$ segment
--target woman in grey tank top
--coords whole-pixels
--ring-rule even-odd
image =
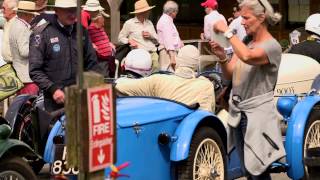
[[[213,53],[219,57],[224,77],[231,80],[232,78],[232,90],[229,103],[230,107],[229,112],[231,115],[228,120],[228,124],[230,128],[229,144],[234,143],[239,153],[243,168],[244,173],[248,174],[253,179],[271,179],[270,175],[265,171],[271,163],[285,156],[285,153],[276,116],[276,111],[273,104],[273,91],[276,84],[279,66],[281,59],[281,46],[272,36],[268,30],[268,26],[277,24],[281,18],[280,14],[274,13],[273,9],[268,0],[243,0],[240,4],[242,20],[242,24],[245,28],[248,37],[243,42],[235,36],[235,32],[231,29],[222,21],[215,23],[214,30],[224,34],[232,46],[234,53],[233,57],[230,59],[226,56],[223,48],[215,42],[210,42]]]

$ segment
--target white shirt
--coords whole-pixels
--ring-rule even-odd
[[[118,41],[123,44],[127,44],[130,38],[136,41],[138,45],[138,48],[140,48],[150,52],[156,52],[156,46],[154,45],[158,43],[158,37],[154,27],[151,21],[147,19],[142,23],[135,17],[128,20],[124,23],[123,27],[120,32],[118,37]],[[142,33],[142,31],[146,31],[150,33],[151,35],[151,39],[147,39],[143,38]]]
[[[245,39],[244,38],[247,34],[244,27],[241,23],[241,22],[243,18],[240,16],[239,16],[230,23],[229,28],[234,29],[237,31],[236,36],[241,40]]]
[[[204,36],[206,40],[211,40],[211,32],[213,32],[213,26],[217,21],[222,20],[227,24],[227,22],[224,16],[217,11],[215,10],[213,10],[213,11],[209,13],[209,14],[204,17]]]
[[[12,21],[12,25],[10,29],[9,36],[9,45],[12,57],[12,64],[20,80],[24,83],[28,83],[32,82],[32,81],[29,76],[29,57],[28,59],[29,53],[29,38],[32,32],[30,29],[30,25],[25,21],[17,17]]]

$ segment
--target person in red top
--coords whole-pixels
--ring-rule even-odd
[[[95,17],[100,13],[102,13],[104,16],[109,17],[109,15],[103,12],[104,10],[105,9],[101,6],[99,1],[97,0],[87,0],[85,4],[85,5],[82,6],[83,9],[81,13],[81,21],[82,25],[86,28],[90,25],[92,20],[91,17]]]
[[[92,42],[94,48],[95,48],[98,59],[98,61],[102,63],[107,66],[108,73],[110,77],[114,77],[115,73],[115,46],[110,42],[109,38],[104,29],[104,18],[103,16],[100,12],[98,15],[93,18],[91,18],[91,23],[88,28],[90,38]]]

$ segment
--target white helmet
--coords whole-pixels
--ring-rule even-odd
[[[316,34],[316,35],[320,36],[320,14],[318,13],[316,14],[314,14],[310,15],[306,21],[305,28],[306,31],[309,31]]]
[[[147,76],[151,74],[152,67],[152,63],[151,56],[149,52],[143,49],[133,49],[127,54],[125,62],[125,70],[129,70],[138,74],[142,76]]]

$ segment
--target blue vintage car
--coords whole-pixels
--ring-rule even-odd
[[[223,119],[212,113],[197,109],[197,105],[190,107],[174,101],[152,97],[120,97],[116,99],[117,117],[117,165],[130,162],[129,166],[121,170],[121,174],[127,175],[132,179],[142,180],[147,179],[157,180],[178,179],[232,179],[243,176],[236,150],[226,155],[227,134]],[[283,117],[280,122],[283,128],[283,137],[287,154],[285,162],[275,162],[268,170],[272,172],[286,172],[291,179],[311,178],[320,178],[318,171],[320,164],[320,96],[317,90],[301,95],[299,87],[306,87],[309,91],[312,81],[307,78],[309,86],[301,84],[303,80],[292,83],[288,82],[286,78],[278,78],[280,83],[276,88],[276,96],[280,96],[277,105],[279,112]],[[16,99],[16,107],[11,109],[8,116],[13,127],[21,120],[27,128],[31,123],[29,114],[20,116],[22,110],[28,105],[32,108],[37,107],[38,101],[28,97],[22,96]],[[55,146],[54,141],[58,137],[64,136],[64,127],[65,117],[63,116],[55,121],[51,130],[43,151],[44,160],[51,163],[54,161],[53,150]],[[293,92],[299,94],[295,95],[287,95],[283,92]],[[110,169],[105,169],[105,176],[109,177]],[[293,64],[292,56],[288,55],[292,61],[288,62]],[[127,177],[120,177],[121,180]]]
[[[172,101],[163,99],[146,97],[126,97],[117,99],[117,161],[119,164],[129,161],[131,165],[124,169],[121,173],[129,175],[131,179],[186,179],[205,179],[211,177],[218,177],[218,179],[225,179],[226,175],[226,166],[227,162],[226,149],[227,136],[225,128],[222,122],[213,114],[206,111],[198,110],[197,106],[191,107]]]
[[[122,97],[117,99],[117,165],[130,162],[129,166],[121,170],[121,174],[129,175],[131,179],[207,179],[232,179],[243,176],[240,167],[239,160],[235,151],[228,155],[226,153],[226,142],[227,134],[223,122],[215,115],[209,112],[197,109],[197,106],[191,107],[175,102],[163,99],[147,97]],[[270,170],[279,169],[286,171],[288,176],[293,179],[300,179],[304,177],[318,176],[320,144],[319,132],[320,126],[320,97],[318,93],[314,92],[300,96],[284,96],[278,99],[278,108],[284,119],[281,121],[284,127],[284,141],[287,154],[287,163],[274,163]],[[64,127],[65,118],[63,115],[54,125],[51,130],[42,155],[44,160],[50,163],[54,162],[53,150],[55,149],[54,138],[64,136]],[[109,175],[110,170],[106,168],[106,176]],[[27,121],[26,127],[30,126],[29,121]]]
[[[226,154],[227,133],[224,124],[220,118],[209,112],[197,109],[197,106],[190,107],[170,100],[147,97],[121,97],[116,99],[117,109],[117,165],[130,162],[129,166],[121,170],[121,174],[127,175],[132,179],[162,179],[232,179],[243,176],[240,167],[239,159],[235,150],[230,154]],[[279,98],[277,106],[279,111],[284,118],[281,122],[284,128],[283,133],[285,146],[287,154],[286,163],[275,163],[270,167],[270,171],[286,172],[289,177],[293,179],[298,179],[312,177],[320,177],[318,172],[319,164],[320,140],[319,136],[320,122],[320,97],[317,91],[302,95],[285,95]],[[54,163],[54,153],[55,145],[54,140],[58,137],[64,136],[64,130],[65,116],[63,116],[54,123],[49,135],[42,155],[45,162]],[[106,169],[105,174],[107,178],[111,169]],[[27,120],[25,126],[29,127],[31,122]],[[76,169],[68,172],[74,172],[76,175]],[[127,177],[120,177],[121,180]]]

